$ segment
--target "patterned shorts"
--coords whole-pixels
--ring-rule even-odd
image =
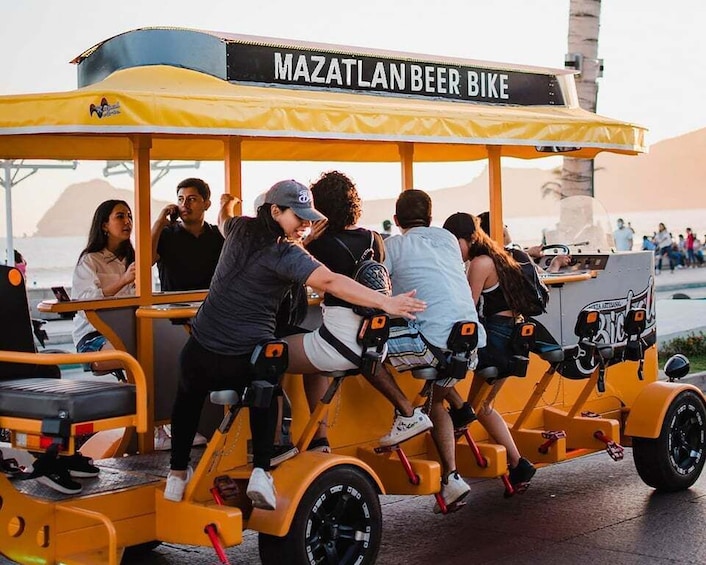
[[[398,372],[402,372],[424,367],[436,367],[439,361],[429,348],[415,324],[411,322],[406,325],[398,326],[391,326],[389,338],[387,342],[388,350],[387,360]],[[435,382],[436,386],[447,387],[453,387],[459,379],[447,378]]]

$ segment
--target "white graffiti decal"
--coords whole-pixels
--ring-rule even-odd
[[[627,337],[624,331],[624,323],[627,312],[633,309],[645,309],[647,315],[646,326],[643,336],[650,334],[655,331],[654,279],[650,277],[646,288],[636,294],[633,290],[628,291],[627,296],[623,298],[606,299],[590,303],[584,306],[581,310],[595,310],[599,312],[600,320],[600,328],[596,338],[596,343],[615,344],[621,344],[627,342]],[[573,374],[575,378],[581,375],[589,377],[597,365],[596,359],[588,355],[579,343],[577,356],[566,364],[563,370],[568,374]]]
[[[627,338],[624,332],[624,323],[627,312],[633,309],[645,309],[647,314],[646,327],[643,336],[654,332],[655,320],[654,280],[650,277],[647,287],[638,293],[629,290],[626,297],[592,302],[583,307],[583,310],[597,310],[600,315],[600,329],[596,339],[597,343],[617,344],[625,342]]]

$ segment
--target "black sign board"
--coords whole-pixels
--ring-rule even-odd
[[[227,44],[227,80],[234,82],[292,86],[316,89],[339,90],[442,99],[491,104],[532,106],[537,105],[564,105],[564,99],[556,76],[552,74],[489,68],[392,58],[382,56],[350,54],[311,49],[231,42]]]

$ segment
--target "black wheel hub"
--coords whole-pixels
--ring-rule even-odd
[[[323,564],[340,564],[353,563],[365,552],[371,528],[370,514],[366,503],[355,493],[347,492],[345,487],[341,489],[336,492],[330,492],[335,489],[329,489],[318,499],[309,516],[307,524],[306,550],[310,563]]]
[[[669,458],[676,472],[683,475],[691,473],[698,465],[704,455],[704,424],[702,416],[695,406],[688,404],[675,414],[670,426],[669,445]]]

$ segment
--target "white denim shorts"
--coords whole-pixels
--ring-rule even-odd
[[[357,334],[360,328],[362,317],[356,314],[349,308],[337,306],[322,306],[323,322],[328,330],[339,340],[359,356],[362,352],[362,347],[357,341]],[[344,357],[331,345],[323,339],[318,330],[307,334],[303,338],[304,351],[309,361],[320,371],[327,372],[353,369],[357,367]],[[386,345],[382,356],[386,354],[387,347]]]

